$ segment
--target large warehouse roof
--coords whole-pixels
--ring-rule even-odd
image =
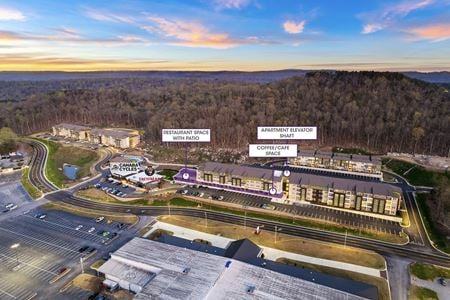
[[[248,299],[250,294],[253,299],[313,299],[317,300],[324,299],[364,299],[354,295],[266,269],[262,267],[251,265],[232,259],[140,238],[135,238],[111,255],[111,259],[100,267],[99,271],[114,277],[126,280],[126,274],[131,270],[139,269],[139,278],[149,279],[143,273],[147,272],[151,279],[136,296],[134,299]],[[128,269],[122,266],[124,264],[129,265]],[[114,267],[115,263],[121,266]]]

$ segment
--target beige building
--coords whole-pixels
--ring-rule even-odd
[[[65,123],[61,123],[52,127],[53,135],[56,136],[78,140],[82,140],[83,141],[88,139],[88,134],[91,129],[89,127],[72,124]]]
[[[289,159],[289,165],[299,167],[317,169],[325,169],[342,173],[353,173],[362,176],[373,177],[382,179],[381,164],[381,159],[377,156],[370,156],[350,154],[327,152],[311,150],[300,150],[298,156]]]
[[[65,123],[61,123],[52,127],[53,135],[80,141],[88,141],[92,143],[100,144],[124,149],[129,148],[135,148],[140,142],[140,136],[138,130],[124,129],[103,129],[95,128],[93,129],[89,127]]]
[[[95,128],[90,131],[88,135],[88,139],[90,142],[124,149],[128,148],[132,148],[136,147],[136,145],[140,143],[140,138],[139,134],[136,130],[120,129],[103,129]]]
[[[259,167],[245,166],[209,162],[200,165],[197,171],[197,183],[219,188],[248,192],[263,193],[267,196],[271,196],[267,192],[272,185],[272,173],[274,185],[279,194],[290,203],[301,202],[308,202],[313,204],[360,211],[369,213],[396,216],[402,200],[402,189],[384,182],[359,180],[318,175],[308,173],[292,172],[289,177],[283,176],[283,171]]]

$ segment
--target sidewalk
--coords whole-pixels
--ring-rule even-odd
[[[341,262],[319,258],[289,252],[267,247],[260,246],[263,250],[265,257],[270,260],[275,260],[282,257],[305,262],[340,269],[364,274],[377,277],[380,277],[380,270],[348,263]],[[225,237],[210,234],[158,221],[154,224],[152,229],[144,235],[144,237],[149,236],[155,229],[162,229],[170,231],[174,233],[174,236],[190,240],[197,239],[201,239],[209,241],[214,246],[222,248],[226,248],[233,240]]]

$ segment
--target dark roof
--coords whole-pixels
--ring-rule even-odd
[[[336,160],[347,160],[357,162],[377,164],[381,164],[381,160],[379,156],[361,155],[356,154],[352,154],[333,152],[314,150],[299,149],[298,156],[307,157],[311,157],[331,159],[332,158]]]
[[[281,176],[277,176],[277,174],[272,175],[273,172],[271,169],[267,169],[255,167],[240,165],[228,164],[213,162],[207,162],[200,165],[199,169],[207,172],[211,172],[230,175],[244,177],[248,177],[259,178],[267,180],[272,180],[272,176],[274,181],[281,181]]]
[[[317,175],[306,173],[301,173],[291,172],[291,175],[289,179],[290,183],[308,186],[324,187],[341,190],[372,194],[388,196],[393,196],[394,193],[401,193],[402,192],[401,188],[391,185],[391,184],[374,181],[366,181],[360,180]]]
[[[134,136],[138,136],[137,135],[130,132],[124,130],[114,129],[102,129],[96,128],[91,131],[91,134],[98,135],[102,135],[109,136],[115,138],[121,139]]]
[[[230,243],[225,252],[223,256],[227,257],[242,261],[246,261],[251,260],[259,256],[262,249],[248,239],[240,239],[242,240],[237,240]]]
[[[402,193],[401,188],[389,184],[376,181],[358,180],[358,179],[319,175],[308,173],[303,173],[292,171],[289,179],[290,183],[298,184],[308,186],[324,187],[341,190],[372,194],[388,196],[393,196],[393,192]],[[273,170],[270,168],[219,163],[210,162],[199,165],[199,169],[204,171],[237,176],[261,178],[267,180],[271,180]],[[282,176],[274,176],[274,181],[281,181]],[[282,173],[278,166],[274,173]]]
[[[74,124],[64,123],[60,123],[60,124],[53,126],[56,128],[64,128],[77,131],[90,130],[90,127],[83,126]]]

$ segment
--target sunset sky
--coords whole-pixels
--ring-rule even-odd
[[[431,71],[450,70],[450,0],[407,0],[403,1],[353,0],[298,0],[294,1],[270,0],[195,0],[98,1],[0,0],[0,70],[43,70],[85,71],[98,70],[243,70],[306,69],[377,70],[403,71],[408,70]]]

